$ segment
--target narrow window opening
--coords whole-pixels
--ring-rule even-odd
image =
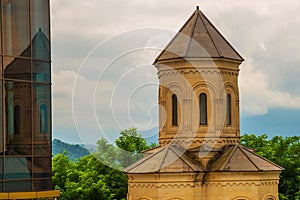
[[[21,113],[21,109],[19,105],[16,105],[14,108],[14,134],[20,134],[20,130],[21,116],[20,117]]]
[[[207,95],[205,93],[201,93],[199,98],[200,106],[199,104],[200,114],[200,125],[207,125]]]
[[[41,104],[43,105],[40,105],[40,133],[48,133],[48,110],[46,105],[45,104]]]
[[[227,101],[226,99],[227,103],[226,111],[227,119],[227,125],[232,125],[232,119],[231,104],[231,95],[229,94],[227,94]]]
[[[178,124],[178,106],[177,97],[174,93],[172,96],[172,124],[173,126],[177,126]]]

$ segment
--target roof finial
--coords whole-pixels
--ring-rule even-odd
[[[199,10],[199,6],[196,6],[196,9]]]

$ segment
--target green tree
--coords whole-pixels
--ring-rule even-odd
[[[143,155],[141,152],[145,150],[150,149],[150,146],[148,146],[146,141],[142,136],[142,135],[137,133],[137,129],[135,128],[130,128],[125,130],[121,131],[119,138],[115,141],[116,144],[119,149],[119,161],[123,167],[126,167],[135,162],[143,157]]]
[[[64,191],[65,187],[65,184],[68,178],[69,170],[73,168],[74,167],[74,163],[66,156],[66,152],[62,153],[64,154],[57,154],[52,160],[52,182],[56,189],[63,191]]]
[[[82,200],[91,199],[95,200],[99,199],[112,200],[121,200],[126,198],[127,192],[127,181],[126,174],[121,170],[123,166],[127,166],[141,158],[142,156],[141,152],[151,147],[155,147],[155,143],[148,146],[145,139],[144,140],[134,127],[121,132],[119,138],[115,141],[117,146],[111,144],[104,138],[99,139],[97,142],[97,150],[90,155],[82,157],[75,162],[71,161],[66,155],[66,152],[56,155],[53,159],[53,184],[55,185],[55,189],[59,189],[61,192],[60,200],[71,200],[75,199]]]
[[[100,138],[97,142],[97,150],[91,154],[101,162],[106,165],[115,169],[121,169],[120,163],[118,161],[119,154],[118,150],[114,145],[109,143],[107,139],[103,138]]]
[[[68,158],[64,155],[58,155],[53,158],[53,167],[55,167],[55,170],[52,176],[57,178],[52,183],[55,184],[55,188],[61,190],[61,200],[71,200],[75,199],[82,200],[91,199],[96,200],[100,200],[104,199],[108,200],[125,199],[127,192],[127,181],[126,176],[123,172],[111,168],[102,163],[93,156],[91,155],[85,156],[81,158],[75,163],[69,162],[69,165],[67,165]]]
[[[276,136],[269,140],[268,139],[267,135],[256,136],[252,134],[246,134],[241,137],[241,143],[246,146],[255,149],[258,154],[281,166],[286,169],[281,173],[280,177],[279,190],[279,196],[281,200],[290,199],[300,200],[300,159],[299,155],[300,151],[300,136],[288,137],[284,138],[281,136]]]

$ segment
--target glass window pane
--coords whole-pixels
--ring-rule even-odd
[[[50,69],[50,64],[49,62],[33,61],[33,80],[39,82],[45,82],[50,83],[51,70]]]
[[[177,97],[174,93],[172,96],[172,124],[173,126],[177,126],[178,124],[178,106]]]
[[[229,93],[227,96],[226,102],[227,100],[226,110],[227,121],[226,119],[227,122],[227,125],[231,125],[231,96]]]
[[[23,59],[10,57],[4,57],[4,74],[5,78],[15,79],[26,80],[30,80],[31,78],[31,72],[30,74],[31,68],[31,61],[27,59]]]
[[[31,166],[32,158],[30,157],[6,157],[5,160],[5,180],[13,180],[28,179],[32,178],[31,171]]]
[[[33,126],[33,130],[34,136],[33,134],[34,148],[34,156],[41,155],[51,156],[51,96],[50,89],[51,89],[50,85],[36,84],[34,84],[33,97],[33,121],[35,122]]]
[[[5,150],[7,155],[32,155],[32,139],[31,134],[32,136],[31,125],[31,88],[29,83],[6,81],[5,84],[5,100],[6,138],[6,143]],[[19,117],[15,116],[17,106],[18,107]],[[18,126],[20,127],[17,131],[16,128]],[[20,117],[18,122],[16,118]],[[17,126],[16,123],[19,123]]]
[[[3,58],[1,55],[0,60],[0,78],[3,78],[3,65],[2,58]],[[0,19],[0,21],[1,21],[1,20]]]
[[[21,107],[19,105],[15,105],[14,108],[14,134],[16,135],[20,134],[21,129],[20,124],[21,126]]]
[[[226,110],[227,118],[227,125],[231,125],[232,121],[231,123],[231,117],[232,119],[231,114],[232,116],[231,109],[231,96],[229,93],[227,96],[227,101],[226,99],[227,103],[227,107],[226,105],[227,111]]]
[[[1,133],[0,138],[0,156],[2,156],[3,155],[5,151],[4,146],[5,135],[4,134],[4,112],[3,105],[4,107],[3,103],[4,101],[3,96],[4,98],[3,93],[3,82],[4,81],[0,80],[0,135]]]
[[[3,25],[3,49],[5,54],[16,56],[21,56],[30,57],[31,53],[30,44],[30,39],[29,6],[29,0],[2,0]]]
[[[49,115],[49,110],[46,104],[42,104],[40,105],[39,114],[39,119],[40,133],[49,133],[49,118],[48,113]]]
[[[34,181],[34,188],[36,191],[45,190],[51,190],[52,188],[52,183],[50,179],[46,180],[38,180]]]
[[[52,177],[51,166],[51,156],[47,156],[49,157],[34,157],[33,166],[33,174],[34,178],[50,178]]]
[[[2,44],[2,34],[3,30],[2,32],[3,29],[2,24],[2,20],[0,20],[0,31],[1,29],[0,36],[0,55],[4,54],[1,52],[3,52],[2,49],[3,51],[2,47],[3,49]],[[1,2],[0,2],[1,5],[3,3]],[[0,17],[2,17],[1,14]],[[0,8],[1,10],[1,6]]]
[[[32,50],[33,54],[33,58],[35,58],[49,61],[50,59],[50,39],[49,12],[49,4],[48,0],[31,0],[31,22],[32,28],[31,32],[32,36],[32,44],[33,46]]]
[[[207,125],[207,95],[205,93],[201,93],[203,94],[200,94],[200,125]]]
[[[3,180],[4,178],[3,173],[4,175],[4,167],[3,169],[4,163],[4,159],[3,154],[1,154],[0,159],[0,179]],[[0,186],[0,192],[2,188]]]
[[[32,185],[31,181],[16,181],[12,182],[5,182],[5,192],[24,192],[31,191],[32,189]]]

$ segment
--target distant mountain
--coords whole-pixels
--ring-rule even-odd
[[[272,108],[274,109],[269,109],[268,113],[263,115],[257,115],[248,117],[242,116],[240,121],[241,125],[240,129],[241,131],[241,135],[244,135],[245,133],[258,135],[267,134],[270,138],[279,135],[286,137],[291,136],[300,136],[300,128],[299,124],[300,120],[300,109],[276,108]],[[157,127],[144,131],[138,131],[146,140],[148,144],[154,143],[158,143],[158,135],[159,129]]]
[[[268,113],[264,115],[253,116],[249,117],[241,117],[241,135],[248,134],[253,134],[257,135],[266,134],[270,137],[278,135],[287,136],[291,136],[300,135],[300,128],[299,124],[300,114],[300,109],[283,109],[277,108],[275,109],[270,109]],[[53,156],[59,153],[67,152],[67,156],[72,160],[76,160],[81,157],[87,155],[91,152],[96,150],[96,145],[89,145],[69,144],[61,141],[56,138],[53,142],[53,148],[52,152]],[[142,137],[146,139],[148,145],[149,144],[154,143],[158,144],[158,134],[159,130],[158,126],[148,130],[142,131],[137,132],[142,135]]]
[[[73,161],[75,161],[82,157],[90,154],[90,153],[83,145],[75,144],[69,144],[61,141],[57,139],[54,139],[52,145],[52,155],[54,156],[58,154],[62,154],[65,150],[67,156]]]
[[[299,124],[300,114],[300,109],[289,109],[275,108],[269,110],[267,114],[255,116],[247,117],[241,117],[241,136],[245,133],[252,134],[252,133],[256,135],[267,134],[270,138],[277,135],[286,136],[300,136],[300,128]]]

